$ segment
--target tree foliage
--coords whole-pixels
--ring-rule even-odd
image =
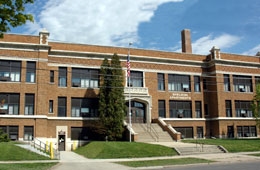
[[[9,142],[10,140],[8,136],[8,134],[4,133],[0,128],[0,142]]]
[[[123,83],[123,76],[121,64],[119,58],[117,54],[113,54],[110,65],[107,58],[105,58],[101,66],[101,76],[99,100],[99,110],[100,120],[105,128],[106,130],[105,134],[108,138],[110,140],[117,140],[121,138],[122,137],[123,127],[123,121],[125,113],[125,102],[123,93],[124,88]]]
[[[256,93],[254,97],[252,102],[251,109],[253,113],[253,115],[256,121],[256,124],[260,130],[260,118],[259,120],[260,116],[260,83],[257,83],[256,88]]]
[[[26,14],[25,11],[25,5],[28,4],[34,3],[34,0],[0,0],[0,35],[1,39],[3,37],[3,33],[7,32],[11,30],[11,27],[15,27],[20,26],[24,24],[28,21],[34,22],[33,21],[33,16],[30,14]]]

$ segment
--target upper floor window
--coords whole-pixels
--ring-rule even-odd
[[[53,113],[53,100],[49,100],[49,113]]]
[[[65,97],[58,97],[58,117],[66,117],[67,113],[67,98]]]
[[[201,101],[195,101],[195,106],[196,118],[202,118],[202,114],[201,105]]]
[[[131,71],[130,84],[130,86],[135,87],[143,87],[143,72],[135,71]],[[129,79],[127,80],[129,81]],[[129,84],[129,82],[127,83]]]
[[[191,101],[175,101],[171,100],[169,103],[169,107],[170,115],[171,118],[192,118],[192,114]]]
[[[50,70],[50,83],[54,83],[54,70]]]
[[[196,92],[200,92],[201,91],[200,84],[200,77],[198,76],[194,76],[194,91]]]
[[[253,114],[251,110],[251,103],[252,105],[251,101],[241,101],[237,100],[236,102],[235,100],[236,117],[253,117]]]
[[[226,113],[226,117],[232,117],[232,111],[231,100],[226,100],[225,103]]]
[[[98,117],[98,99],[94,98],[72,98],[71,101],[71,116],[74,117]]]
[[[183,91],[187,92],[190,91],[190,76],[188,75],[183,75],[169,74],[168,77],[168,90],[171,91]]]
[[[165,118],[166,116],[165,104],[165,100],[159,100],[158,103],[158,109],[159,117]]]
[[[165,81],[164,74],[162,73],[158,73],[157,76],[158,86],[158,90],[160,90],[164,91],[165,89]]]
[[[23,114],[28,115],[34,115],[34,94],[26,94],[25,97],[25,113]]]
[[[224,91],[230,91],[230,75],[226,74],[224,74]]]
[[[29,82],[34,83],[36,78],[35,76],[36,74],[36,62],[27,61],[29,62],[27,62],[26,73],[26,82]]]
[[[92,88],[98,88],[99,84],[99,70],[95,69],[76,68],[75,68],[72,68],[72,86],[75,87]]]
[[[0,60],[0,81],[10,81],[19,82],[21,79],[21,62],[19,61],[12,61],[4,60]]]
[[[67,68],[65,67],[59,67],[59,80],[58,85],[61,87],[66,87],[67,85]]]
[[[233,75],[233,79],[234,89],[235,92],[252,92],[252,77],[250,76],[245,76]]]
[[[19,110],[20,96],[19,94],[2,93],[0,93],[0,114],[4,114],[17,115],[19,114]]]

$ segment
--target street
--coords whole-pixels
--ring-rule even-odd
[[[190,169],[195,170],[229,170],[233,169],[234,170],[255,170],[259,169],[260,165],[260,163],[259,161],[249,162],[243,161],[245,162],[241,162],[223,163],[218,163],[204,164],[190,165],[172,166],[165,167],[161,168],[151,168],[151,170],[192,170]]]

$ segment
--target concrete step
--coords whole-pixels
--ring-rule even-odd
[[[188,155],[201,154],[218,153],[224,153],[224,151],[219,147],[215,145],[196,145],[198,146],[186,147],[175,147],[175,150],[181,155]]]
[[[138,136],[136,141],[139,142],[171,142],[173,141],[172,137],[167,133],[169,132],[163,131],[163,130],[158,124],[154,123],[150,124],[132,124],[132,127],[135,133],[137,133]]]

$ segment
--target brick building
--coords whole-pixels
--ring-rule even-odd
[[[7,34],[0,41],[0,128],[9,134],[10,138],[16,140],[30,140],[37,138],[46,141],[58,142],[60,140],[64,141],[63,149],[69,149],[72,143],[92,139],[86,126],[90,121],[97,120],[98,112],[99,72],[100,66],[105,56],[109,58],[116,52],[120,57],[125,77],[125,98],[127,107],[130,96],[132,115],[131,123],[157,123],[166,130],[177,140],[181,137],[186,138],[196,138],[215,137],[220,138],[259,137],[259,130],[250,110],[250,105],[256,90],[255,86],[260,77],[260,61],[259,56],[250,56],[222,53],[218,47],[213,47],[207,55],[192,54],[191,39],[189,30],[183,30],[181,34],[182,38],[182,53],[139,49],[130,48],[131,60],[131,87],[127,87],[126,58],[129,48],[114,47],[56,42],[48,42],[49,31],[43,30],[38,36],[18,35]],[[132,135],[134,139],[138,135]]]

